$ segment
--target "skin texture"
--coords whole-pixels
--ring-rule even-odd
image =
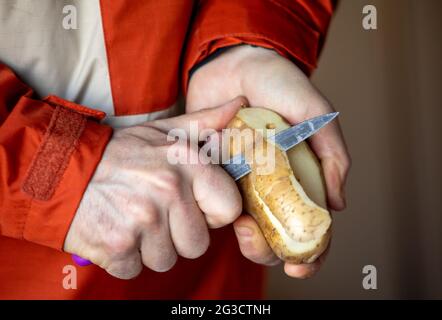
[[[334,111],[329,103],[295,64],[271,50],[244,45],[230,49],[197,70],[190,79],[186,103],[188,113],[205,108],[219,105],[238,96],[243,96],[247,98],[251,106],[264,106],[277,112],[293,125],[309,118]],[[342,210],[346,207],[344,187],[347,175],[351,163],[338,121],[334,121],[310,139],[310,145],[320,161],[322,166],[326,183],[328,207],[333,210]],[[234,225],[240,248],[244,256],[257,263],[268,265],[274,265],[280,262],[267,244],[255,220],[250,215],[243,215],[235,221]],[[285,263],[284,269],[288,276],[299,278],[306,278],[318,271],[324,259],[324,255],[311,264],[301,264]]]
[[[155,271],[161,272],[169,270],[175,263],[178,255],[187,258],[197,258],[207,250],[210,241],[208,227],[217,228],[231,223],[238,218],[242,210],[241,197],[235,183],[220,166],[211,164],[169,164],[167,157],[168,152],[199,152],[185,143],[167,142],[167,133],[172,129],[181,128],[189,131],[189,121],[198,121],[199,130],[207,128],[218,130],[223,129],[236,113],[240,106],[247,102],[242,98],[238,98],[222,106],[168,119],[148,122],[138,126],[116,130],[85,193],[68,232],[64,246],[66,252],[73,253],[89,260],[103,268],[113,276],[124,279],[133,278],[141,272],[143,265]]]

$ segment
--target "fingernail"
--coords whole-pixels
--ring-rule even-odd
[[[253,230],[251,228],[243,226],[236,228],[236,231],[239,236],[248,237],[252,236],[253,234]]]

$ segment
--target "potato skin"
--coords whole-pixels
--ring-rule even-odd
[[[260,179],[261,182],[257,182],[256,176],[254,172],[242,178],[238,181],[238,185],[243,197],[243,206],[245,211],[253,216],[260,228],[268,243],[276,255],[281,259],[285,261],[297,264],[306,263],[310,263],[316,260],[326,249],[329,243],[331,236],[331,227],[329,227],[319,240],[314,242],[314,246],[310,247],[306,250],[296,252],[291,249],[282,236],[279,230],[273,224],[269,218],[264,207],[267,206],[267,210],[271,211],[269,207],[275,208],[275,203],[266,203],[265,199],[261,198],[256,190],[254,183],[263,183],[262,176]],[[238,114],[230,123],[228,127],[242,130],[246,128],[256,129],[250,127]],[[305,145],[302,148],[303,152],[310,153],[305,157],[311,161],[316,167],[320,166],[312,151],[304,141]],[[321,199],[325,198],[325,194],[316,194],[314,198]],[[319,174],[317,179],[321,179],[320,183],[324,184],[323,175]],[[257,113],[261,112],[262,108],[251,108]],[[231,149],[231,155],[238,153],[238,150]],[[274,211],[271,215],[278,216]],[[277,152],[284,152],[278,149]],[[266,113],[270,112],[266,108]],[[280,210],[277,206],[275,210]],[[325,190],[325,187],[321,189],[319,190]],[[316,192],[321,193],[319,192],[316,187]],[[269,181],[273,180],[269,177]]]

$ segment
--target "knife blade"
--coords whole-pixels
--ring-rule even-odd
[[[339,115],[339,112],[334,112],[312,118],[304,121],[287,129],[283,130],[272,136],[266,139],[275,143],[278,147],[284,151],[287,151],[316,133]],[[227,163],[222,164],[223,167],[235,181],[236,181],[251,172],[251,168],[242,154],[238,154],[227,161]]]

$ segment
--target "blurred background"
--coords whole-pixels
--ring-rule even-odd
[[[341,113],[340,118],[353,161],[353,165],[347,185],[347,211],[334,214],[334,237],[328,258],[319,274],[309,280],[294,280],[285,276],[281,267],[271,268],[268,283],[268,297],[276,299],[379,299],[442,298],[442,63],[442,0],[341,0],[331,26],[318,68],[313,77],[313,81]],[[362,25],[362,8],[369,4],[377,6],[377,30],[363,30]],[[374,265],[377,269],[377,290],[365,290],[362,285],[364,265]]]

